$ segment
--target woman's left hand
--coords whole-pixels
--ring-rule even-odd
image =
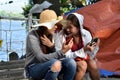
[[[96,46],[99,46],[100,42],[100,39],[98,39],[97,42],[93,42],[91,46],[89,42],[87,45],[87,49],[88,47],[89,51],[93,52]]]
[[[94,42],[91,46],[89,42],[87,46],[87,47],[89,50],[89,51],[93,52],[97,44],[97,43]]]

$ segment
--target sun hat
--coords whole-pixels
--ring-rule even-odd
[[[62,19],[58,19],[57,15],[54,10],[51,10],[47,9],[43,11],[42,11],[39,18],[40,18],[39,23],[39,24],[31,26],[34,28],[35,27],[41,26],[45,26],[49,29],[52,29],[50,28],[54,27],[55,24],[61,20]]]

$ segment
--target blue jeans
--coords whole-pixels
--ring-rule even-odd
[[[63,79],[61,80],[74,80],[75,75],[76,71],[76,63],[74,59],[70,58],[66,58],[62,60],[61,59],[62,64],[62,68],[59,74],[60,75],[58,76],[63,75]]]
[[[55,72],[51,71],[51,67],[57,60],[58,59],[53,59],[49,61],[42,63],[36,63],[32,65],[31,64],[28,68],[28,72],[29,74],[32,78],[37,80],[38,79],[52,80],[56,80],[56,78],[57,78],[59,74],[63,74],[64,76],[63,75],[63,80],[74,80],[74,78],[76,71],[76,61],[75,63],[74,59],[69,58],[65,58],[65,59],[60,60],[62,64],[62,68],[60,72]]]

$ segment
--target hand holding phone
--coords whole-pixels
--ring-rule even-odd
[[[97,43],[98,39],[98,37],[94,38],[93,38],[90,43],[90,47],[91,46],[95,43]]]

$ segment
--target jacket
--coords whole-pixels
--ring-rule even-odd
[[[73,14],[78,18],[80,25],[80,32],[82,35],[83,45],[86,46],[86,44],[87,44],[92,40],[92,36],[90,32],[87,30],[83,28],[83,21],[84,17],[82,15],[75,13],[71,13]],[[57,33],[55,33],[54,37],[55,47],[58,51],[59,50],[62,48],[62,44],[65,40],[66,35],[64,34],[63,29],[61,32]],[[73,58],[79,57],[83,58],[87,58],[87,51],[86,53],[82,47],[81,49],[74,52],[73,53],[70,49],[66,54],[65,53],[66,57]],[[94,53],[92,53],[88,52],[92,58],[95,57],[96,54],[99,49],[99,47],[97,46],[94,51]]]
[[[65,57],[61,50],[59,50],[55,52],[47,54],[44,54],[41,49],[40,44],[39,38],[40,38],[36,32],[37,31],[33,30],[32,31],[28,33],[26,40],[26,57],[25,66],[27,66],[33,63],[43,63],[53,58],[57,59],[64,58]]]

